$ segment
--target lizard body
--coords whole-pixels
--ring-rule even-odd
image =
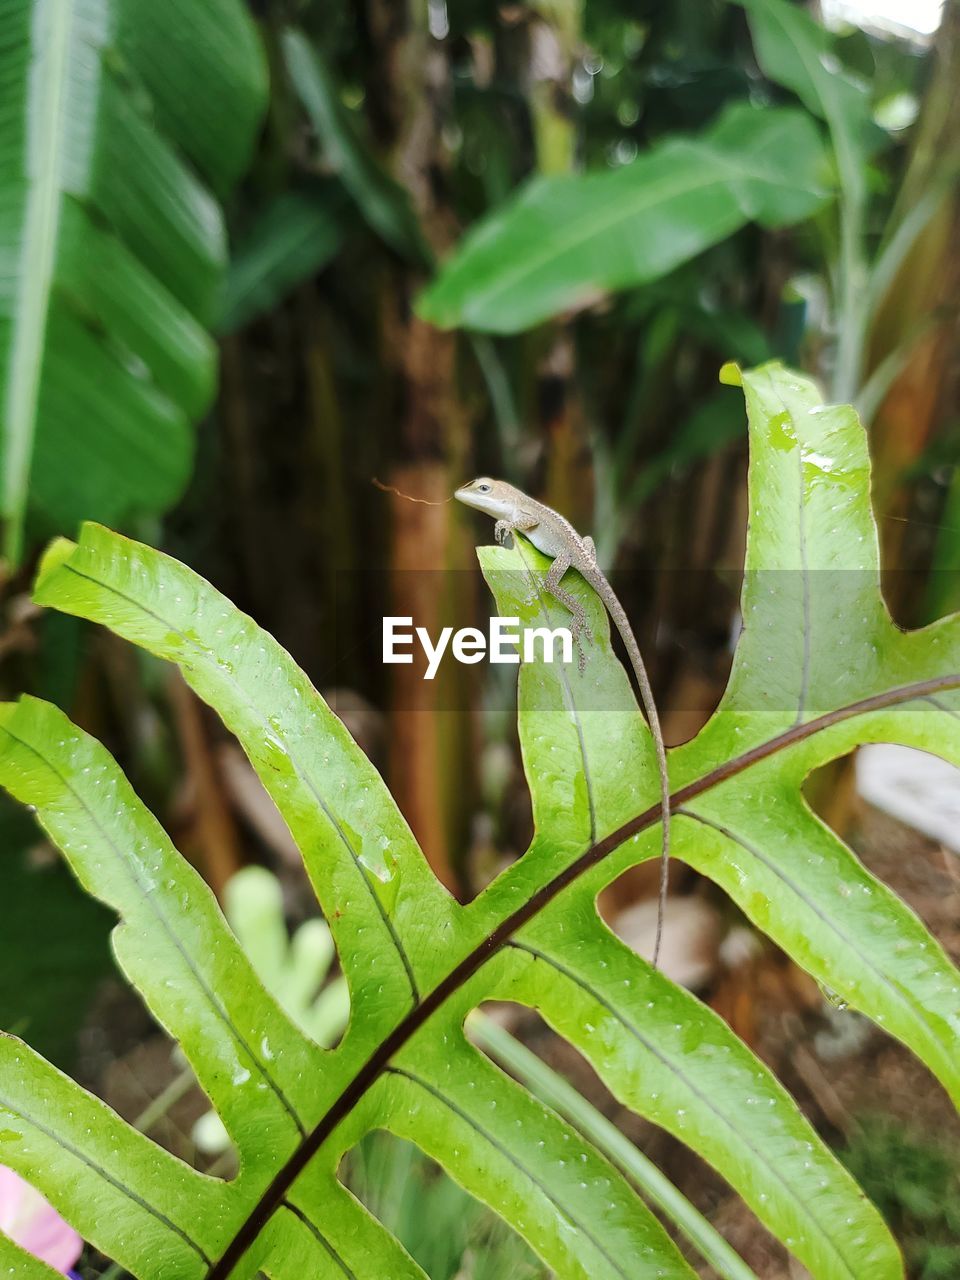
[[[624,609],[598,564],[592,538],[580,536],[568,520],[557,512],[506,482],[481,477],[455,490],[455,497],[464,504],[495,518],[495,538],[502,543],[508,534],[519,532],[552,561],[544,582],[545,590],[568,609],[572,616],[571,632],[579,651],[581,671],[585,662],[580,640],[581,633],[590,634],[585,612],[576,598],[562,587],[562,579],[570,568],[577,570],[599,596],[623,640],[636,678],[655,747],[661,792],[662,838],[658,914],[653,963],[656,968],[661,944],[668,876],[670,797],[666,755],[659,719],[650,684],[638,645]]]

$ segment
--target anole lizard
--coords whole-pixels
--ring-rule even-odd
[[[638,645],[623,607],[597,563],[595,547],[591,537],[582,537],[562,515],[506,482],[481,477],[455,490],[455,497],[464,504],[495,518],[495,537],[501,544],[508,534],[520,532],[542,553],[553,560],[543,583],[545,590],[569,610],[573,618],[571,632],[580,652],[580,668],[584,668],[584,657],[579,638],[582,632],[590,637],[586,614],[577,599],[562,587],[561,582],[568,569],[575,568],[599,596],[620,634],[629,656],[653,738],[658,767],[661,796],[662,834],[658,913],[653,963],[656,968],[660,951],[668,882],[670,795],[666,755],[659,719],[650,684]]]

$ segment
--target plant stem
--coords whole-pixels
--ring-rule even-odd
[[[191,1068],[185,1068],[166,1087],[132,1122],[134,1128],[142,1133],[148,1133],[153,1127],[195,1084],[195,1076]]]
[[[823,105],[836,159],[840,190],[839,201],[840,241],[837,268],[837,346],[832,388],[833,398],[842,404],[854,401],[861,374],[866,336],[865,296],[867,281],[867,271],[864,248],[864,219],[867,197],[864,175],[864,159],[850,133],[840,107],[831,99],[826,99]]]
[[[930,224],[950,190],[949,184],[941,178],[930,187],[895,226],[879,250],[874,261],[867,286],[865,302],[865,313],[869,319],[873,319],[886,294],[920,236]]]
[[[891,387],[901,372],[907,365],[918,341],[934,327],[935,317],[925,317],[880,361],[858,391],[855,402],[862,421],[867,425],[873,420]]]
[[[518,479],[517,466],[523,443],[521,423],[508,376],[493,341],[486,334],[470,334],[470,340],[476,360],[487,387],[499,439],[501,459],[505,474],[512,479]]]
[[[566,1118],[602,1151],[670,1218],[723,1280],[757,1280],[756,1275],[707,1220],[652,1162],[570,1084],[509,1033],[483,1014],[473,1012],[468,1019],[468,1027],[472,1037],[544,1102]]]
[[[836,362],[833,375],[832,396],[838,403],[849,403],[854,400],[858,388],[863,359],[863,349],[866,329],[863,299],[866,275],[862,254],[862,200],[859,192],[846,186],[841,195],[840,210],[840,242],[838,272],[838,298]],[[838,152],[838,161],[843,165],[843,156]]]

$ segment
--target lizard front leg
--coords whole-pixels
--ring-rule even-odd
[[[578,665],[581,673],[585,670],[586,660],[580,637],[583,633],[592,642],[592,633],[583,607],[575,597],[561,586],[561,581],[571,563],[570,555],[564,553],[555,557],[544,580],[544,587],[548,594],[564,606],[572,614],[571,634],[578,651]]]
[[[539,522],[535,517],[519,512],[510,520],[502,519],[497,520],[494,527],[495,540],[502,545],[508,535],[518,532],[526,532],[535,527]]]

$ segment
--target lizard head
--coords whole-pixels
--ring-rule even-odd
[[[515,490],[504,482],[485,477],[480,477],[457,489],[454,496],[459,501],[472,508],[483,512],[497,519],[510,519],[516,509]]]

